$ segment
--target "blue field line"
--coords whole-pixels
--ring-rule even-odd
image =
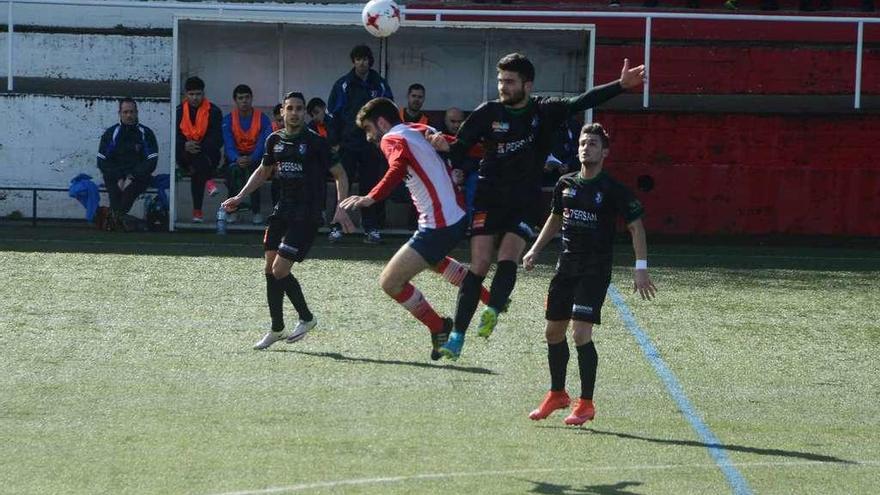
[[[700,438],[702,442],[706,444],[710,455],[725,475],[735,495],[751,495],[752,492],[746,480],[731,462],[726,453],[720,441],[703,421],[686,396],[683,389],[674,374],[667,366],[645,332],[640,328],[628,306],[615,286],[610,284],[608,293],[630,333],[634,336],[646,357],[666,386],[670,394],[675,400],[679,408]]]

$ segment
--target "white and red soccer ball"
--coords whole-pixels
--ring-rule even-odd
[[[372,35],[378,37],[386,37],[396,32],[399,27],[401,18],[400,9],[396,3],[392,0],[370,0],[364,7],[362,11],[362,21],[365,28]]]

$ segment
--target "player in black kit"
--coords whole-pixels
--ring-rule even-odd
[[[305,126],[305,99],[300,92],[287,93],[283,102],[282,113],[285,127],[271,134],[267,139],[261,166],[251,175],[241,192],[223,202],[222,207],[233,212],[240,202],[274,175],[276,181],[280,182],[280,196],[264,234],[265,270],[268,303],[272,324],[271,330],[255,345],[254,349],[264,349],[283,338],[289,343],[300,341],[318,322],[309,309],[298,281],[291,273],[292,264],[304,260],[323,221],[322,217],[326,198],[325,176],[329,170],[336,182],[338,202],[348,196],[348,179],[343,167],[339,163],[331,166],[329,146],[325,139]],[[283,302],[285,292],[299,314],[299,322],[290,334],[284,331]],[[345,232],[351,232],[353,226],[345,211],[337,207],[333,222],[340,224]]]
[[[539,97],[530,95],[535,75],[534,65],[524,56],[515,52],[502,58],[497,65],[499,99],[482,104],[464,121],[452,146],[439,137],[432,137],[432,142],[439,151],[449,151],[453,167],[462,163],[469,149],[480,141],[486,152],[480,164],[471,230],[471,265],[459,291],[453,331],[440,353],[451,359],[457,359],[460,354],[466,332],[477,306],[480,287],[489,269],[497,242],[498,265],[490,287],[491,298],[480,319],[479,335],[487,339],[496,327],[498,313],[505,308],[516,281],[517,262],[532,234],[531,226],[539,222],[542,173],[544,163],[553,146],[556,131],[572,114],[586,110],[641,84],[644,77],[644,66],[629,68],[629,60],[625,59],[620,79],[571,98]]]
[[[540,252],[561,229],[563,249],[558,261],[555,275],[551,281],[546,302],[546,336],[551,387],[540,406],[528,415],[533,420],[544,419],[557,409],[567,408],[571,402],[565,390],[566,369],[570,353],[565,333],[571,319],[578,358],[582,392],[575,408],[563,421],[570,425],[581,425],[595,416],[593,396],[598,358],[592,338],[592,327],[601,323],[601,310],[611,278],[613,241],[617,218],[622,216],[631,235],[636,259],[634,271],[634,289],[645,299],[652,299],[657,291],[647,272],[647,248],[644,228],[641,219],[644,212],[642,205],[632,192],[603,171],[603,162],[609,152],[609,136],[599,123],[584,125],[580,133],[578,150],[581,170],[561,176],[555,188],[551,206],[551,213],[533,246],[523,257],[524,268],[531,271]]]

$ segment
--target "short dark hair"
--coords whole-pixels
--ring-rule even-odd
[[[302,100],[305,105],[305,101],[304,95],[300,92],[288,92],[284,97],[282,101],[283,102],[287,100],[292,98],[296,98]]]
[[[586,123],[581,129],[581,134],[589,134],[599,136],[602,144],[603,149],[610,149],[610,141],[608,133],[600,123]]]
[[[414,90],[421,90],[422,92],[426,92],[425,88],[422,84],[418,83],[413,83],[408,87],[407,94],[411,93]]]
[[[282,104],[280,103],[278,104],[276,104],[273,109],[273,115],[280,115],[282,107]]]
[[[381,117],[386,119],[392,126],[401,123],[400,112],[398,108],[393,101],[387,98],[374,98],[365,104],[359,111],[356,117],[356,125],[362,129],[364,126],[364,122],[368,120],[374,123]]]
[[[497,71],[509,71],[518,73],[524,82],[529,82],[534,81],[535,75],[535,70],[534,66],[531,62],[525,55],[518,53],[511,53],[501,58],[497,65]]]
[[[248,94],[253,96],[252,89],[247,85],[243,84],[239,84],[234,88],[233,93],[233,100],[240,94]]]
[[[372,67],[374,63],[374,57],[371,49],[366,45],[360,44],[362,45],[357,45],[351,50],[350,54],[350,58],[352,62],[359,58],[367,58],[369,61],[369,66]]]
[[[326,109],[326,104],[321,98],[317,97],[312,97],[306,105],[306,111],[310,116],[317,107],[322,107]]]
[[[200,78],[196,76],[193,76],[186,79],[184,87],[185,87],[185,91],[203,91],[205,87],[204,81]]]
[[[129,97],[125,97],[119,100],[119,107],[118,109],[120,112],[124,103],[130,103],[134,105],[136,111],[137,109],[137,104],[135,100],[133,98]]]

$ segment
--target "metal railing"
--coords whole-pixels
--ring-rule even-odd
[[[649,81],[643,86],[643,107],[648,109],[650,102],[650,71],[652,23],[653,19],[709,21],[808,23],[829,24],[851,24],[856,26],[854,43],[856,49],[854,95],[853,108],[861,109],[861,82],[864,24],[880,24],[880,18],[859,16],[818,16],[796,15],[736,14],[662,12],[555,11],[470,9],[446,9],[408,8],[404,6],[402,10],[405,19],[430,17],[439,24],[451,16],[457,18],[457,22],[484,22],[488,19],[531,18],[546,18],[575,20],[592,19],[643,19],[645,24],[644,47],[644,62]],[[270,14],[280,22],[284,22],[286,17],[305,14],[339,14],[352,17],[352,25],[360,22],[361,7],[357,5],[342,5],[252,4],[206,2],[197,3],[172,1],[162,2],[150,1],[94,0],[8,0],[7,69],[7,91],[13,91],[14,61],[14,25],[13,4],[38,5],[79,6],[97,8],[165,9],[173,16],[201,13],[210,13],[222,17],[237,17],[243,15],[263,15]]]
[[[69,193],[69,188],[50,187],[30,186],[4,186],[0,185],[0,190],[7,191],[30,191],[32,195],[32,201],[31,206],[32,210],[31,215],[31,225],[36,227],[38,218],[38,192],[60,192]],[[147,188],[139,197],[149,194],[157,194],[157,190],[154,188]],[[107,192],[106,188],[99,188],[99,193],[105,193]]]

